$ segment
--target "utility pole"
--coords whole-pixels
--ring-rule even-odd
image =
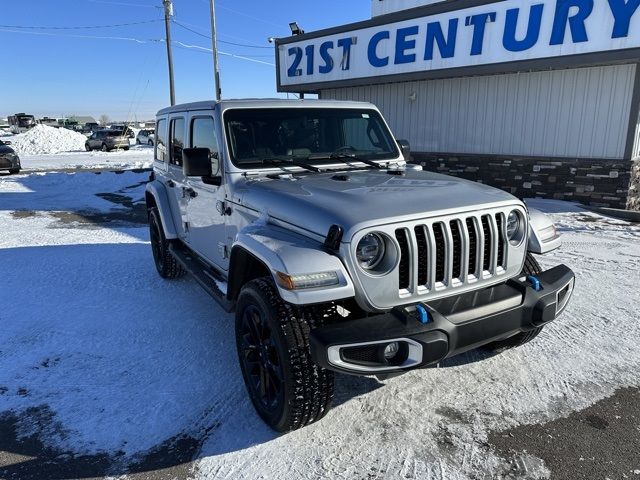
[[[173,6],[171,0],[163,0],[164,11],[165,15],[166,41],[169,73],[170,95],[171,106],[175,105],[175,92],[172,50],[171,29],[170,22],[173,15]]]
[[[217,101],[220,101],[222,91],[220,81],[220,77],[218,57],[217,42],[216,16],[215,11],[215,0],[210,0],[210,11],[211,21],[212,39],[213,61],[214,76],[215,90],[216,94],[215,97]]]

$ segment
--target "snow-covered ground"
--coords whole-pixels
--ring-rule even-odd
[[[513,475],[512,465],[496,455],[486,440],[489,431],[553,419],[592,404],[622,386],[640,386],[640,327],[637,310],[640,300],[640,227],[591,213],[569,203],[533,200],[528,204],[551,213],[564,236],[563,249],[539,259],[547,267],[566,262],[578,276],[574,298],[565,314],[549,326],[535,342],[497,356],[473,352],[446,362],[440,368],[418,371],[380,383],[372,379],[338,376],[335,407],[320,423],[279,437],[262,424],[247,398],[236,359],[232,316],[224,313],[189,277],[175,282],[161,281],[153,267],[146,228],[141,225],[95,221],[97,214],[123,213],[141,200],[147,174],[46,173],[0,177],[0,290],[3,294],[0,321],[0,417],[8,412],[20,419],[17,425],[19,435],[36,435],[45,445],[71,455],[104,453],[123,462],[135,458],[173,438],[193,438],[199,446],[191,474],[200,478],[391,478],[462,479]],[[549,473],[541,460],[524,455],[520,478],[543,478]],[[131,198],[129,206],[113,200]],[[75,212],[71,219],[60,212]]]
[[[20,135],[12,135],[8,132],[0,133],[2,140],[12,142],[11,147],[17,152],[20,157],[23,170],[27,172],[37,171],[81,169],[112,169],[116,170],[150,168],[153,161],[153,147],[135,145],[135,139],[130,139],[131,147],[129,151],[120,150],[109,152],[94,151],[86,153],[84,145],[87,137],[79,133],[68,130],[39,125],[33,129]]]
[[[109,152],[94,151],[90,152],[68,152],[59,154],[37,155],[20,155],[21,163],[24,170],[29,171],[40,171],[62,169],[127,169],[150,168],[153,162],[153,147],[145,146],[132,146],[129,151],[120,150]]]

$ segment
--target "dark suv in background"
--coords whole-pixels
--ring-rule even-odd
[[[97,150],[101,150],[105,152],[117,149],[129,150],[130,146],[128,137],[123,135],[121,131],[113,130],[101,130],[93,133],[87,140],[85,146],[87,151]]]
[[[19,173],[21,167],[20,160],[18,156],[12,148],[10,148],[11,142],[4,142],[0,139],[0,171],[8,170],[10,174],[14,174]]]

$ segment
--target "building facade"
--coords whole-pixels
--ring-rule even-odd
[[[436,2],[423,0],[372,0],[372,20],[277,40],[278,87],[280,91],[318,94],[322,98],[369,101],[379,106],[398,137],[411,141],[414,161],[432,170],[491,184],[523,197],[541,197],[583,202],[590,205],[640,210],[639,163],[640,148],[638,118],[640,103],[640,2],[620,0],[453,0]]]

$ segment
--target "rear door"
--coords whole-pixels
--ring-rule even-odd
[[[182,151],[184,150],[186,135],[186,119],[184,114],[174,114],[169,117],[168,154],[168,168],[167,172],[168,186],[168,193],[173,196],[174,214],[179,234],[184,241],[188,242],[189,232],[189,228],[186,209],[188,200],[185,190],[187,188],[186,181],[183,171]]]
[[[211,263],[226,271],[229,264],[224,213],[225,197],[225,188],[223,184],[222,160],[220,156],[217,129],[213,113],[199,112],[190,116],[188,132],[190,148],[209,148],[212,165],[220,165],[219,170],[214,172],[210,178],[194,177],[188,177],[186,181],[189,197],[187,205],[187,215],[189,227],[189,243],[192,249]]]

